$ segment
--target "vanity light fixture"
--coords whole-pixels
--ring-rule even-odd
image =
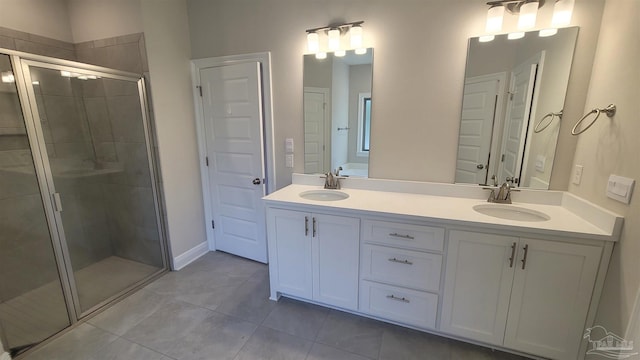
[[[575,0],[557,0],[554,6],[554,10],[551,23],[551,28],[540,30],[539,35],[541,37],[545,37],[552,36],[556,34],[559,27],[562,27],[570,25]]]
[[[333,52],[338,57],[345,56],[347,48],[341,48],[341,36],[348,32],[350,37],[350,49],[354,49],[357,55],[366,53],[366,48],[362,48],[363,36],[362,25],[365,21],[357,21],[348,23],[331,25],[329,26],[310,29],[306,29],[307,37],[307,48],[309,53],[315,54],[317,59],[325,59],[327,56],[327,52]],[[327,44],[326,48],[321,46],[320,37],[323,32],[327,35]]]
[[[497,5],[490,7],[487,13],[486,28],[485,30],[489,35],[479,37],[479,42],[488,42],[494,40],[495,36],[494,34],[498,33],[502,30],[502,26],[504,15],[505,7],[501,5]]]
[[[521,5],[520,10],[518,21],[518,30],[524,31],[529,30],[535,27],[536,22],[537,12],[539,5],[537,1],[533,1],[531,2],[527,2]]]

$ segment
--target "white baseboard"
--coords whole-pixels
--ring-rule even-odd
[[[207,241],[206,241],[173,258],[173,265],[172,270],[177,271],[183,268],[199,258],[209,252],[209,245]]]
[[[0,360],[11,360],[11,357],[9,353],[5,352],[1,354],[0,355]]]

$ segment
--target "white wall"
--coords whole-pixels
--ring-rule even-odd
[[[302,107],[302,56],[306,50],[305,29],[327,25],[334,21],[349,21],[364,20],[365,44],[375,48],[373,83],[372,148],[370,156],[370,177],[381,178],[453,182],[467,43],[467,38],[483,33],[487,7],[483,1],[454,0],[421,1],[417,0],[390,1],[386,0],[330,0],[318,1],[278,0],[245,1],[229,0],[188,0],[193,58],[198,58],[264,51],[272,51],[273,89],[277,188],[289,184],[291,170],[284,167],[284,138],[293,137],[298,144],[303,144]],[[582,0],[577,2],[572,24],[581,26],[574,66],[577,75],[572,75],[566,107],[569,114],[577,115],[582,112],[601,16],[603,0]],[[559,146],[559,180],[554,188],[566,188],[575,140],[568,136],[566,143]],[[303,172],[303,148],[296,147],[294,172]],[[553,6],[546,6],[541,9],[539,24],[549,24]],[[514,29],[515,19],[510,17],[504,30]]]
[[[613,103],[618,106],[618,112],[612,120],[603,115],[589,130],[579,136],[573,163],[585,166],[581,185],[569,184],[569,191],[626,217],[621,240],[616,246],[605,284],[596,323],[622,336],[630,322],[634,301],[640,288],[640,263],[638,259],[640,252],[640,191],[638,184],[630,205],[615,202],[604,195],[609,174],[625,176],[640,180],[640,163],[637,158],[640,151],[640,86],[640,67],[637,62],[640,57],[640,28],[638,24],[640,12],[640,0],[607,0],[602,21],[602,28],[599,39],[584,112]],[[573,117],[565,119],[572,124],[580,118]]]
[[[143,32],[140,0],[67,0],[69,21],[70,22],[73,42],[76,43],[130,34]]]
[[[202,187],[201,189],[199,156],[197,146],[195,118],[193,103],[193,91],[190,75],[190,50],[188,20],[185,0],[140,0],[143,24],[151,78],[151,89],[157,132],[164,190],[172,255],[176,257],[206,241]]]
[[[73,42],[73,38],[68,15],[67,10],[66,0],[0,0],[0,26],[3,27],[47,37],[67,42]]]

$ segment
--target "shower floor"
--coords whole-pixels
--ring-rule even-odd
[[[66,307],[58,282],[54,281],[0,304],[0,324],[11,348],[37,343],[47,338],[68,326],[69,322],[66,311]],[[75,272],[75,277],[81,306],[84,311],[139,281],[160,270],[160,268],[152,266],[115,256],[111,256]]]

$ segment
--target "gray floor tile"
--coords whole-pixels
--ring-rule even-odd
[[[81,324],[76,328],[38,350],[25,356],[22,360],[80,360],[88,359],[99,352],[109,344],[117,339],[117,336],[95,327],[89,324]]]
[[[261,270],[268,271],[268,266],[264,264],[232,255],[224,252],[217,251],[208,253],[181,271],[202,271],[229,274],[236,276],[245,276],[249,277],[257,271]]]
[[[500,351],[493,350],[488,348],[458,341],[454,341],[451,347],[451,360],[464,360],[468,359],[487,360],[526,360],[527,358]]]
[[[264,321],[263,326],[278,330],[283,332],[310,340],[314,340],[318,334],[328,315],[329,311],[328,309],[315,305],[289,299],[282,297],[277,305]]]
[[[171,359],[159,353],[136,344],[121,338],[119,338],[109,344],[88,360],[164,360],[171,360]]]
[[[368,360],[368,358],[355,354],[341,350],[333,348],[329,346],[317,343],[314,343],[312,348],[306,359],[307,360]],[[395,359],[401,359],[400,357]]]
[[[445,338],[395,326],[389,326],[384,332],[382,340],[379,359],[382,360],[409,359],[434,360],[449,359],[451,352],[450,346],[451,341]]]
[[[276,306],[276,302],[269,300],[269,282],[262,278],[262,274],[258,277],[247,281],[226,297],[223,301],[216,309],[215,311],[240,318],[260,325],[269,314]]]
[[[144,289],[142,289],[117,304],[94,317],[88,320],[90,324],[118,335],[122,335],[145,319],[170,301],[166,297]]]
[[[238,353],[254,332],[258,326],[240,319],[220,314],[215,313],[192,330],[180,337],[168,343],[168,350],[166,350],[166,354],[174,358],[182,360],[201,360],[214,359],[218,360],[233,359]]]
[[[182,302],[177,302],[168,304],[155,312],[130,330],[125,333],[123,337],[127,339],[165,354],[170,350],[173,340],[191,331],[213,314],[213,312],[206,309]]]
[[[381,342],[386,325],[377,321],[358,316],[337,311],[331,311],[326,320],[316,339],[317,342],[371,358],[378,358]]]
[[[279,360],[298,360],[305,359],[313,343],[303,339],[275,330],[260,326],[247,342],[235,359],[238,360],[264,360],[268,359]]]

